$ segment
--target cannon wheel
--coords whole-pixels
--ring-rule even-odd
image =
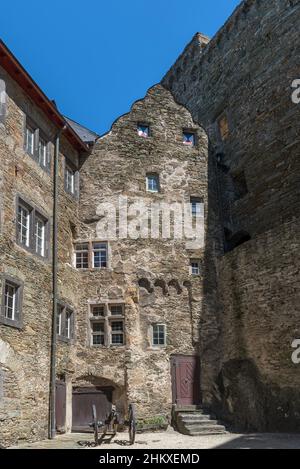
[[[135,442],[136,432],[136,417],[135,408],[134,404],[130,404],[129,407],[129,441],[132,446]]]
[[[93,419],[94,436],[95,442],[95,444],[97,447],[99,442],[98,427],[97,412],[96,407],[94,404],[92,407]]]

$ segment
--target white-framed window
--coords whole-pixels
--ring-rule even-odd
[[[152,174],[147,174],[146,178],[147,190],[149,192],[151,192],[156,193],[160,191],[159,177],[158,174],[154,174],[154,173]]]
[[[63,312],[64,308],[62,306],[58,305],[57,310],[57,334],[58,336],[62,336],[62,320]]]
[[[4,317],[7,319],[14,321],[16,316],[17,298],[17,293],[18,287],[10,282],[6,282],[5,285],[5,298],[4,313]]]
[[[30,228],[31,216],[31,212],[28,207],[24,205],[21,203],[19,203],[18,206],[17,222],[18,242],[22,245],[29,247],[30,245]]]
[[[65,161],[65,174],[64,178],[65,184],[65,191],[74,196],[77,196],[78,192],[79,184],[79,173],[71,163],[70,164],[66,158]]]
[[[46,239],[45,241],[46,224],[47,222],[37,215],[35,215],[35,252],[39,255],[43,257],[45,256],[45,245]]]
[[[187,146],[195,146],[196,141],[196,137],[194,132],[187,131],[183,131],[183,144]]]
[[[89,244],[87,243],[79,243],[75,245],[75,264],[77,269],[85,269],[89,268]]]
[[[25,148],[28,154],[32,156],[34,155],[35,143],[35,130],[31,126],[27,124],[26,127],[25,146]]]
[[[92,267],[95,268],[107,268],[108,248],[107,243],[102,243],[94,242],[92,246],[93,251],[92,260],[93,264]]]
[[[48,165],[48,145],[46,141],[42,138],[40,136],[39,141],[39,164],[44,167],[47,167]]]
[[[21,312],[22,308],[22,300],[23,284],[19,281],[4,275],[2,278],[2,302],[0,310],[0,323],[10,326],[20,328],[22,327],[22,316]]]
[[[152,327],[152,345],[155,346],[166,346],[166,325],[162,324],[153,324]]]
[[[71,339],[72,333],[72,319],[73,311],[68,309],[66,309],[65,318],[65,338],[67,339]]]
[[[31,252],[42,257],[47,257],[49,253],[48,252],[49,239],[48,220],[35,209],[18,197],[17,210],[17,243]]]
[[[74,339],[75,327],[74,323],[76,322],[74,318],[75,314],[72,308],[64,304],[57,304],[57,335],[59,339],[63,341],[68,342]]]
[[[194,276],[199,276],[201,272],[201,264],[199,260],[193,259],[190,262],[190,274]]]
[[[137,132],[140,137],[147,138],[150,136],[150,126],[146,124],[138,124],[137,127]]]

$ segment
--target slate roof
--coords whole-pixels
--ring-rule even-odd
[[[99,137],[99,135],[85,127],[71,119],[65,116],[64,117],[65,119],[72,128],[84,143],[89,144],[94,144],[95,142]]]

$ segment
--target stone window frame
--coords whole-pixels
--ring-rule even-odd
[[[200,277],[201,275],[201,264],[202,264],[200,259],[192,258],[190,260],[190,266],[189,271],[190,269],[190,275],[194,277]],[[194,273],[193,270],[193,264],[197,264],[198,268],[198,273]]]
[[[50,174],[51,170],[52,159],[51,142],[44,131],[41,129],[39,127],[30,117],[25,114],[24,119],[24,151],[47,173]],[[33,133],[33,153],[29,153],[27,146],[27,130],[28,128],[32,129]],[[46,165],[40,163],[40,141],[43,140],[46,144]]]
[[[23,302],[24,282],[19,279],[7,274],[1,275],[2,287],[1,312],[0,310],[0,324],[14,328],[19,329],[23,329]],[[5,295],[6,287],[8,283],[12,285],[16,288],[16,309],[18,313],[18,318],[13,320],[5,317]]]
[[[167,346],[167,325],[164,323],[159,322],[155,323],[152,323],[151,326],[151,347],[156,349],[160,349],[168,347]],[[154,341],[154,328],[156,327],[162,327],[164,332],[164,343],[162,344],[155,344]]]
[[[75,331],[75,309],[66,302],[59,300],[57,303],[57,325],[56,336],[59,341],[69,344],[74,344],[76,340]],[[65,336],[66,325],[66,321],[67,313],[71,313],[70,330],[70,337]],[[61,324],[61,328],[59,331],[59,324]],[[62,319],[59,322],[59,316]]]
[[[64,184],[64,188],[65,192],[76,200],[79,200],[79,196],[80,192],[79,189],[80,181],[80,177],[78,167],[72,162],[70,158],[64,156],[63,163]],[[73,172],[74,178],[74,191],[71,191],[68,186],[67,179],[68,170],[72,172]]]
[[[197,147],[198,143],[198,137],[196,129],[190,128],[183,128],[182,131],[182,144],[186,147],[193,148]],[[186,134],[191,134],[194,136],[194,140],[192,145],[188,144],[184,142],[184,135]]]
[[[75,269],[79,271],[99,271],[108,270],[110,267],[110,255],[109,242],[101,240],[76,240],[73,244],[73,262],[72,264]],[[95,253],[94,246],[96,244],[101,244],[106,245],[106,267],[94,267],[94,251]],[[76,247],[78,245],[86,245],[88,249],[84,251],[88,253],[88,267],[77,267],[77,258],[76,256],[78,251],[84,252],[83,250],[77,250]]]
[[[159,173],[158,173],[154,171],[150,172],[147,172],[146,175],[146,189],[147,193],[156,194],[161,193],[161,190],[160,177]],[[150,191],[148,183],[150,177],[155,177],[157,180],[157,185],[158,189],[157,191],[151,190]]]
[[[34,204],[21,195],[17,193],[16,200],[15,218],[16,238],[16,244],[35,256],[47,262],[51,261],[50,260],[50,253],[51,231],[51,223],[49,218],[45,212],[39,208]],[[29,244],[28,246],[21,242],[19,238],[18,215],[18,211],[20,206],[24,207],[28,210],[29,214]],[[36,243],[35,228],[35,221],[37,218],[44,221],[44,255],[39,254],[36,250],[35,243]]]
[[[89,330],[88,338],[89,343],[89,347],[94,348],[116,348],[118,349],[126,347],[126,329],[125,324],[126,310],[126,306],[124,301],[100,301],[98,302],[93,302],[89,304],[88,318],[89,322],[88,328]],[[98,334],[93,332],[93,324],[103,324],[103,333],[100,334],[104,336],[104,344],[93,344],[93,337]],[[122,322],[123,330],[114,332],[112,330],[112,324],[116,322]],[[123,335],[123,343],[112,343],[112,335]],[[117,306],[122,308],[122,314],[111,314],[111,308]],[[98,315],[96,317],[93,313],[93,309],[103,307],[103,315]]]

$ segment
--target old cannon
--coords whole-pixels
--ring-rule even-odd
[[[95,445],[97,446],[101,445],[104,440],[108,439],[109,443],[116,436],[118,427],[120,425],[124,425],[128,427],[129,435],[129,444],[133,445],[135,441],[136,431],[136,421],[135,408],[134,404],[130,404],[128,408],[128,419],[121,421],[121,420],[115,406],[112,406],[112,410],[108,418],[104,421],[98,421],[97,414],[97,410],[95,405],[92,406],[92,412],[93,420],[90,426],[94,431],[94,435]]]

